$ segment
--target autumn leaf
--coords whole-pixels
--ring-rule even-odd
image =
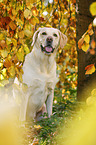
[[[24,13],[24,17],[27,19],[30,19],[32,17],[32,13],[29,9],[25,9]]]
[[[88,34],[84,37],[84,41],[87,43],[91,42],[90,41],[90,36]]]
[[[22,32],[19,32],[19,38],[24,38],[24,34],[25,36],[24,31],[20,31]]]
[[[11,78],[12,76],[12,79],[15,75],[15,68],[12,64],[12,66],[8,68],[8,72],[9,72]]]
[[[0,42],[0,46],[3,48],[7,47],[5,40],[1,40]]]
[[[0,76],[0,80],[4,80],[4,77],[1,73]]]
[[[96,96],[96,89],[93,89],[91,92],[92,97],[93,96]]]
[[[10,28],[13,30],[14,30],[18,27],[16,25],[12,20],[9,24]]]
[[[17,47],[17,40],[13,38],[11,39],[13,40],[11,40],[14,46]]]
[[[34,125],[34,128],[38,130],[42,128],[40,125]]]
[[[86,72],[85,73],[86,75],[91,74],[95,72],[95,65],[94,64],[90,64],[92,65],[87,65],[89,66],[85,67]]]
[[[90,45],[86,43],[82,45],[82,50],[85,52],[87,52],[88,48],[89,50]]]
[[[2,71],[1,71],[3,76],[6,77],[7,75],[6,68],[3,68]]]
[[[93,17],[94,16],[96,15],[96,2],[93,2],[90,6],[90,11]]]
[[[5,58],[8,56],[8,51],[6,50],[0,50],[1,54],[2,57]]]
[[[27,29],[26,30],[25,28],[24,33],[27,37],[31,37],[33,33],[31,33],[33,32]]]
[[[3,62],[0,62],[0,69],[4,68],[3,67]]]
[[[32,15],[36,17],[38,14],[37,8],[36,7],[32,7],[31,12],[32,10]]]
[[[1,41],[4,37],[4,34],[2,32],[0,35],[0,39]]]
[[[16,55],[19,61],[23,62],[24,58],[24,53],[20,52],[16,52],[18,53]]]
[[[7,58],[6,58],[3,63],[5,64],[3,65],[7,68],[9,68],[11,65],[11,61]]]
[[[78,44],[78,48],[81,49],[84,42],[84,39],[82,37],[80,40],[79,38]]]
[[[11,38],[8,38],[7,36],[6,41],[7,45],[11,44],[12,43]]]
[[[91,49],[89,50],[90,54],[95,55],[95,50],[93,49]]]
[[[96,46],[96,43],[93,39],[91,42],[91,46],[94,50]]]

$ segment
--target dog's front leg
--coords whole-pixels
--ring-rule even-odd
[[[46,101],[46,104],[48,116],[50,119],[50,117],[52,114],[52,108],[54,95],[54,89],[50,89],[49,92],[49,94]]]

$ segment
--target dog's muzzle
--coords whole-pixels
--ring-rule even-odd
[[[44,52],[48,54],[53,53],[55,49],[56,48],[54,48],[50,45],[43,47],[41,44],[41,48],[42,52]]]

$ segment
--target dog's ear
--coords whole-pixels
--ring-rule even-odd
[[[31,45],[32,47],[35,43],[38,36],[38,34],[40,30],[40,28],[34,33],[32,43]]]
[[[66,46],[67,40],[67,36],[65,35],[61,32],[60,33],[60,47],[63,48],[64,48],[65,44]]]

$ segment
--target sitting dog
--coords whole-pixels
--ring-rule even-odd
[[[42,113],[47,112],[49,118],[52,114],[52,107],[54,95],[54,88],[57,81],[56,76],[56,64],[55,59],[57,50],[60,44],[61,49],[62,47],[63,49],[67,41],[67,37],[57,29],[53,28],[43,27],[45,28],[40,28],[34,33],[33,37],[33,41],[31,46],[33,46],[31,53],[27,54],[25,58],[25,61],[23,67],[24,74],[23,75],[23,83],[26,84],[27,84],[28,88],[26,92],[26,93],[22,91],[22,94],[23,98],[21,103],[20,112],[20,120],[25,121],[26,119],[35,118],[37,113],[41,112]]]

